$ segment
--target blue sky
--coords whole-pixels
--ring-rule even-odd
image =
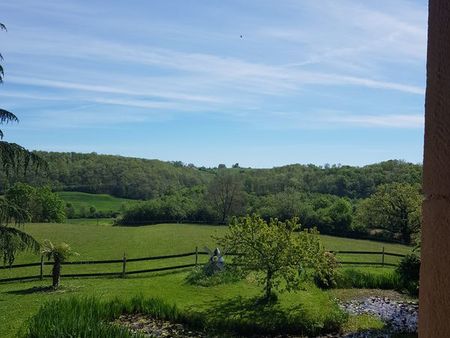
[[[4,57],[5,81],[0,88],[0,107],[18,114],[21,124],[5,126],[5,140],[19,143],[31,149],[58,151],[94,152],[167,160],[178,160],[200,166],[230,165],[237,162],[242,166],[269,167],[295,163],[335,163],[361,165],[396,158],[418,163],[422,160],[426,49],[427,1],[397,0],[358,1],[342,0],[185,0],[121,1],[5,0],[0,3],[0,21],[9,28],[0,34],[0,50]]]

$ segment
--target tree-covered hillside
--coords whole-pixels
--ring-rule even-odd
[[[206,185],[213,179],[219,168],[199,168],[179,162],[167,162],[110,155],[46,152],[36,152],[50,164],[47,172],[28,172],[25,181],[35,185],[49,184],[56,191],[77,191],[93,193],[104,193],[119,197],[135,199],[149,199],[163,196],[184,188]],[[241,168],[237,165],[225,170],[237,174],[242,182],[244,191],[249,195],[263,196],[275,194],[288,190],[300,192],[329,194],[352,199],[366,198],[372,194],[379,185],[389,183],[421,184],[422,166],[397,160],[391,160],[361,167],[333,165],[320,166],[295,164],[269,169],[261,169]],[[10,178],[8,183],[1,185],[4,187],[18,180],[23,181],[24,177],[19,174]],[[2,182],[6,182],[6,178],[0,172]]]
[[[35,172],[29,171],[25,178],[19,174],[10,178],[9,185],[15,181],[25,181],[34,185],[49,185],[56,191],[76,191],[92,193],[105,193],[118,197],[134,199],[149,199],[165,195],[175,190],[185,187],[191,187],[204,184],[208,181],[208,174],[197,169],[166,162],[109,155],[99,155],[95,153],[86,154],[74,153],[38,152],[36,153],[48,163],[48,171]],[[2,177],[3,182],[6,177]]]
[[[422,166],[397,160],[392,160],[370,165],[359,167],[335,165],[331,166],[327,165],[323,166],[295,164],[271,169],[252,169],[243,171],[246,191],[258,195],[266,195],[281,192],[289,189],[293,189],[304,192],[312,192],[336,195],[353,199],[363,198],[367,197],[373,193],[378,185],[389,183],[398,183],[421,184],[422,176]]]
[[[2,179],[6,188],[17,181],[25,181],[35,186],[48,185],[57,191],[72,191],[111,195],[116,197],[143,200],[147,201],[113,211],[108,214],[121,215],[117,222],[126,225],[136,225],[153,223],[176,222],[226,223],[234,216],[257,214],[267,220],[274,218],[286,220],[297,216],[305,227],[316,227],[323,233],[346,235],[350,233],[371,234],[387,239],[399,239],[409,243],[420,220],[420,191],[422,166],[395,160],[359,167],[332,165],[318,166],[297,164],[269,169],[240,168],[236,163],[231,169],[220,165],[216,168],[199,168],[179,162],[167,162],[108,155],[69,153],[37,152],[48,164],[48,171],[28,171],[25,178],[21,172]],[[100,207],[86,201],[90,213],[85,212],[82,217],[104,217],[96,213]],[[377,216],[392,214],[391,220],[404,219],[406,214],[411,221],[400,226],[397,221],[387,221]],[[69,218],[80,216],[74,209],[73,203],[66,203],[66,213]],[[382,196],[381,200],[386,202],[386,208],[381,208],[384,204],[377,201],[377,196]]]

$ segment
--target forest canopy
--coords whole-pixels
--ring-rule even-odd
[[[305,228],[316,227],[321,233],[360,236],[368,235],[391,240],[410,242],[420,217],[422,166],[397,160],[392,160],[360,167],[336,165],[317,166],[296,164],[268,169],[243,168],[236,164],[229,168],[224,165],[212,168],[198,167],[180,162],[168,162],[109,155],[70,153],[35,152],[48,163],[48,170],[41,172],[18,173],[9,177],[1,176],[4,190],[18,182],[26,182],[34,186],[51,186],[54,191],[73,191],[108,194],[118,197],[142,200],[142,202],[127,208],[116,221],[123,225],[135,225],[166,222],[191,222],[225,224],[233,217],[257,214],[267,221],[274,217],[282,221],[297,217]],[[391,198],[397,201],[415,201],[406,208],[393,208],[408,215],[391,215],[390,220],[401,219],[408,216],[412,223],[402,226],[380,219],[376,223],[370,213],[380,205],[377,199],[390,197],[394,192],[399,192]],[[391,193],[381,194],[380,189]],[[68,216],[74,214],[66,211]]]

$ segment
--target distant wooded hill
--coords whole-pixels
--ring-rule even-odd
[[[219,169],[215,168],[196,167],[192,165],[186,165],[181,162],[168,162],[109,155],[49,152],[36,152],[49,163],[48,171],[28,171],[25,178],[20,172],[8,179],[0,172],[3,188],[17,181],[23,181],[37,185],[49,184],[56,191],[76,191],[94,193],[105,193],[118,197],[136,199],[149,199],[164,196],[182,189],[208,185],[215,176]],[[399,182],[397,183],[421,184],[422,176],[422,165],[396,160],[391,160],[361,167],[333,165],[320,166],[295,164],[269,169],[234,168],[220,168],[237,174],[243,183],[243,188],[248,195],[263,196],[275,194],[292,189],[299,192],[329,194],[352,199],[358,199],[370,196],[380,184]]]

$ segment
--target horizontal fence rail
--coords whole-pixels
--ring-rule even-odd
[[[167,271],[193,267],[199,265],[199,256],[210,255],[210,253],[204,251],[200,251],[196,247],[196,251],[178,254],[154,256],[137,258],[127,258],[125,254],[121,259],[78,261],[62,262],[62,265],[84,265],[109,264],[119,264],[123,267],[120,271],[106,272],[72,273],[62,274],[61,277],[91,277],[112,276],[125,278],[127,275]],[[339,264],[346,265],[370,265],[395,267],[397,264],[385,262],[385,256],[398,257],[406,257],[402,254],[385,252],[384,247],[382,251],[350,251],[346,250],[330,251],[332,253],[338,255],[379,255],[382,261],[356,261],[338,260]],[[38,275],[34,275],[8,278],[0,278],[0,282],[24,281],[29,280],[41,280],[52,276],[44,273],[44,266],[52,266],[55,262],[44,262],[44,258],[41,256],[41,262],[34,263],[0,266],[0,271],[12,269],[34,267],[39,267],[40,270]],[[192,263],[136,270],[127,270],[127,263],[134,262],[152,261],[176,258],[190,257],[194,256],[196,260]],[[236,253],[229,253],[224,256],[232,256],[237,255]]]

